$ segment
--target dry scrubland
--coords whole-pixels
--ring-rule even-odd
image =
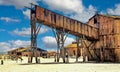
[[[27,64],[27,58],[24,57],[23,59],[24,59],[22,63],[19,61],[16,63],[16,61],[12,61],[10,60],[4,61],[4,65],[0,65],[0,72],[120,72],[120,64],[106,63],[74,63],[75,59],[70,59],[70,62],[72,63],[66,64],[60,63],[56,64],[58,63],[51,63],[55,61],[54,60],[53,58],[45,59],[41,58],[40,57],[41,61],[40,60],[41,64],[33,64],[35,63],[31,64]],[[60,61],[62,62],[62,58]]]

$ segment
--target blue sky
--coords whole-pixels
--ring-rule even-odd
[[[28,6],[29,8],[30,4],[28,3],[33,3],[39,5],[43,7],[51,10],[61,14],[67,16],[71,18],[73,18],[82,22],[87,22],[89,18],[93,16],[95,13],[97,11],[102,14],[119,15],[120,15],[120,0],[0,0],[0,36],[0,52],[6,52],[6,51],[20,47],[24,47],[30,45],[30,11],[23,6]],[[51,28],[47,27],[43,25],[40,31],[37,39],[38,45],[38,47],[49,50],[55,50],[56,48],[56,42],[52,31]],[[71,43],[71,42],[75,40],[75,36],[69,35],[65,43],[65,45],[67,45]]]

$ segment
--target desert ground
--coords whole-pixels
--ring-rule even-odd
[[[35,61],[34,59],[32,64],[28,64],[27,62],[27,58],[25,57],[24,56],[22,63],[21,61],[15,62],[17,61],[8,60],[4,60],[4,64],[2,65],[0,65],[0,72],[120,72],[120,64],[118,63],[75,63],[75,59],[70,59],[70,61],[69,59],[70,63],[62,63],[62,59],[60,59],[60,63],[56,63],[54,62],[54,58],[49,58],[45,59],[43,58],[39,58],[40,60],[40,64],[35,64],[34,60]]]

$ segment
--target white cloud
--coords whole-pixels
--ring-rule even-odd
[[[11,50],[11,45],[8,43],[4,42],[0,42],[0,52],[5,52],[9,50],[10,48]]]
[[[19,19],[15,19],[8,17],[0,17],[0,20],[7,22],[20,22],[20,20]]]
[[[107,9],[107,13],[109,14],[116,15],[120,15],[120,4],[116,4],[114,9],[110,8]]]
[[[18,40],[10,40],[12,41],[4,42],[0,42],[0,52],[6,52],[13,49],[21,47],[25,47],[29,45],[30,45],[30,41],[26,41]]]
[[[23,14],[27,17],[26,18],[30,19],[30,10],[28,9],[24,11],[23,10]]]
[[[24,47],[30,45],[30,41],[17,40],[15,41],[16,40],[12,40],[8,42],[11,44],[12,48]]]
[[[16,29],[10,33],[12,34],[20,36],[29,36],[31,34],[30,30],[31,32],[30,28],[23,28],[20,30]]]
[[[65,42],[65,46],[72,43],[72,42],[76,40],[70,37],[67,37]]]
[[[24,8],[24,6],[26,6],[30,7],[30,3],[37,4],[39,4],[37,2],[41,0],[0,0],[0,5],[5,5],[9,6],[13,5],[14,6],[18,9]]]
[[[55,38],[51,36],[47,36],[42,39],[42,40],[45,47],[49,49],[49,48],[53,48],[51,49],[57,48],[57,43]],[[67,37],[65,41],[65,45],[63,46],[65,46],[72,43],[74,41],[75,41],[73,38]]]
[[[24,36],[24,37],[32,35],[31,34],[31,28],[22,28],[21,30],[17,29],[13,30],[15,31],[10,32],[11,34],[20,36]],[[44,33],[48,31],[48,28],[42,27],[41,28],[38,34],[40,34]]]
[[[43,2],[44,2],[53,10],[58,10],[63,12],[63,14],[64,12],[66,16],[69,15],[67,16],[71,16],[70,17],[83,22],[87,22],[89,18],[93,16],[95,14],[96,10],[96,8],[91,5],[90,4],[88,8],[84,7],[83,3],[82,5],[82,0],[43,0]]]
[[[30,4],[31,3],[38,5],[38,2],[42,0],[0,0],[0,5],[11,6],[15,6],[16,9],[22,9],[26,7],[30,7],[29,8],[31,7]],[[28,9],[24,11],[23,9],[23,15],[27,16],[25,17],[29,19],[30,19],[30,10],[29,11]],[[9,20],[9,18],[7,18],[6,21],[7,23]]]
[[[70,17],[85,23],[86,22],[95,14],[96,10],[96,8],[91,5],[89,5],[88,9],[85,9],[82,13],[78,13],[76,12],[75,14],[71,14],[71,16]]]
[[[46,48],[56,48],[57,46],[55,38],[51,36],[47,36],[42,39],[43,43]]]
[[[60,10],[64,12],[71,12],[69,13],[80,12],[81,13],[84,9],[83,4],[82,6],[82,1],[80,0],[43,0],[43,2],[44,2],[53,9],[58,10]]]

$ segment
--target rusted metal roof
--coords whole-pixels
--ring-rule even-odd
[[[120,16],[118,15],[104,15],[100,14],[103,16],[105,16],[113,18],[120,18]]]
[[[103,16],[112,18],[116,19],[120,19],[120,15],[111,15],[105,14],[107,15],[103,14],[96,14],[89,19],[90,20],[96,16],[98,15],[99,16]]]

